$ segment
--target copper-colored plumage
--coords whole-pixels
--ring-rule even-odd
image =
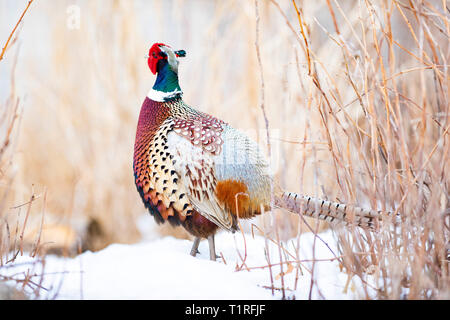
[[[216,188],[216,194],[218,199],[225,207],[232,214],[237,218],[248,219],[255,217],[257,215],[261,214],[261,205],[262,203],[255,199],[251,198],[248,192],[248,188],[244,182],[235,180],[229,179],[227,180],[223,180],[218,182]],[[264,208],[265,210],[269,210],[269,206],[265,205]]]

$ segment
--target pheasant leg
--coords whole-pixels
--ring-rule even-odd
[[[218,258],[215,251],[215,244],[214,235],[212,235],[208,237],[209,248],[210,256],[210,260],[215,261],[216,261],[216,258]]]
[[[200,237],[196,237],[194,240],[192,248],[190,253],[194,258],[198,252],[199,253],[198,249],[200,241],[201,240]]]

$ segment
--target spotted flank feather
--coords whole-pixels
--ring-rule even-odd
[[[153,202],[162,202],[162,208],[158,208],[162,213],[165,220],[174,214],[174,210],[184,216],[188,215],[192,212],[192,208],[186,196],[186,191],[183,185],[180,181],[180,176],[175,167],[176,162],[174,154],[170,150],[167,139],[167,132],[173,127],[173,121],[168,120],[158,131],[153,142],[149,147],[149,155],[151,178],[156,194],[156,198],[154,197]]]
[[[155,102],[147,98],[143,105],[138,126],[135,148],[134,163],[135,182],[142,199],[146,206],[155,217],[156,221],[161,223],[167,220],[176,225],[185,220],[185,217],[192,213],[192,207],[187,196],[184,186],[180,181],[180,177],[174,167],[174,155],[170,153],[167,141],[167,133],[172,130],[173,124],[173,120],[169,117],[169,113],[167,109],[161,107],[164,103]]]

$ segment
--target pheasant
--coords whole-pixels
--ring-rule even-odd
[[[380,218],[381,212],[369,210],[273,189],[273,178],[270,173],[268,161],[258,145],[244,134],[223,121],[193,108],[184,102],[178,78],[179,59],[186,56],[185,50],[174,51],[170,46],[156,42],[149,50],[148,65],[152,73],[157,75],[155,83],[145,99],[141,108],[136,133],[133,167],[136,187],[145,205],[158,223],[167,222],[174,226],[182,225],[195,238],[190,255],[196,256],[200,239],[208,239],[211,261],[216,259],[214,235],[219,229],[235,232],[238,228],[237,219],[249,219],[271,209],[271,204],[294,213],[303,214],[325,220],[331,223],[343,222],[366,228],[373,228],[375,220]]]

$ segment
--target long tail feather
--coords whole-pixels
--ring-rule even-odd
[[[321,219],[333,224],[343,222],[347,225],[355,225],[364,228],[373,230],[376,224],[375,220],[381,220],[383,214],[387,215],[391,214],[388,212],[378,211],[360,208],[360,207],[324,200],[289,192],[284,192],[275,196],[274,201],[275,206],[285,209],[293,213],[302,214],[315,218]]]

